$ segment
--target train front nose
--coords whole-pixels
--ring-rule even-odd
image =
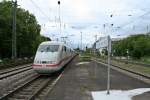
[[[33,64],[33,69],[37,72],[41,74],[49,74],[57,71],[58,69],[59,71],[59,67],[60,68],[58,64],[51,61],[50,62],[53,62],[51,63],[46,63],[46,65],[44,60],[44,64]],[[48,61],[48,62],[49,62],[49,61]]]
[[[58,52],[37,52],[36,57],[35,55],[34,63],[39,64],[52,64],[57,62],[58,60]]]
[[[43,73],[44,74],[45,73],[46,74],[54,72],[57,70],[58,70],[58,64],[57,66],[58,60],[58,53],[56,52],[54,53],[40,53],[36,55],[33,66],[34,70],[39,73]]]

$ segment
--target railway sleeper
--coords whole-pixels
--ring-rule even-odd
[[[25,95],[29,95],[33,93],[32,91],[22,91],[18,94]]]
[[[29,95],[25,94],[27,95],[18,94],[14,94],[11,98],[13,98],[13,100],[20,99],[22,99],[27,100],[29,98],[30,94]]]
[[[14,98],[16,99],[12,98],[10,98],[6,100],[26,100],[24,99],[18,99]]]

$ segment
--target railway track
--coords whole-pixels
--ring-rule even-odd
[[[69,62],[69,63],[68,62],[64,68],[63,66],[63,69],[56,73],[54,73],[50,75],[46,76],[47,75],[40,75],[36,73],[32,70],[31,70],[28,72],[23,72],[26,74],[21,73],[19,73],[23,75],[18,78],[14,79],[15,78],[11,78],[14,80],[10,82],[10,84],[3,84],[0,87],[4,87],[1,89],[0,90],[4,91],[6,92],[1,92],[0,95],[0,100],[45,100],[47,96],[47,95],[51,90],[60,78],[62,74],[63,73],[65,68],[72,60],[70,61]],[[0,80],[1,82],[6,83],[8,83],[7,80],[9,80],[9,78],[7,78],[3,80]],[[6,87],[10,85],[11,84],[13,86],[9,86],[11,87],[5,90]],[[19,76],[17,75],[19,74],[12,76],[13,77]],[[3,81],[5,80],[7,81],[5,82]],[[13,84],[14,82],[14,86]]]
[[[139,76],[143,77],[147,79],[150,79],[150,76],[146,75],[142,73],[137,72],[132,70],[126,69],[116,65],[112,64],[110,65],[112,66],[125,71]],[[100,61],[100,62],[105,64],[106,66],[107,63],[103,61]],[[100,60],[93,59],[92,60],[97,62],[98,61]]]
[[[38,75],[34,77],[28,81],[27,81],[23,84],[20,85],[13,90],[12,90],[7,94],[6,94],[1,97],[0,96],[0,100],[36,100],[34,99],[38,100],[41,100],[41,98],[45,98],[44,97],[48,91],[50,89],[51,89],[52,86],[56,84],[54,84],[55,80],[57,80],[58,79],[60,74],[54,74],[56,75],[46,76],[42,76]],[[44,92],[41,91],[45,90],[44,91]],[[49,89],[47,89],[48,87]]]
[[[23,72],[28,71],[32,69],[31,64],[30,65],[26,65],[22,67],[23,66],[19,67],[10,69],[0,72],[0,80],[4,79],[9,77]]]

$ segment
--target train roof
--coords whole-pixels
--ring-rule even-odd
[[[56,45],[63,45],[73,50],[73,49],[66,45],[65,43],[57,41],[47,41],[43,42],[39,45],[49,45],[51,44]]]
[[[66,45],[62,42],[54,41],[46,41],[44,42],[43,42],[39,45],[46,45],[50,44],[61,45]]]

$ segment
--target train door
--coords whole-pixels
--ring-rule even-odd
[[[65,48],[66,47],[62,46],[62,53],[61,51],[62,59],[66,58],[65,57]]]

